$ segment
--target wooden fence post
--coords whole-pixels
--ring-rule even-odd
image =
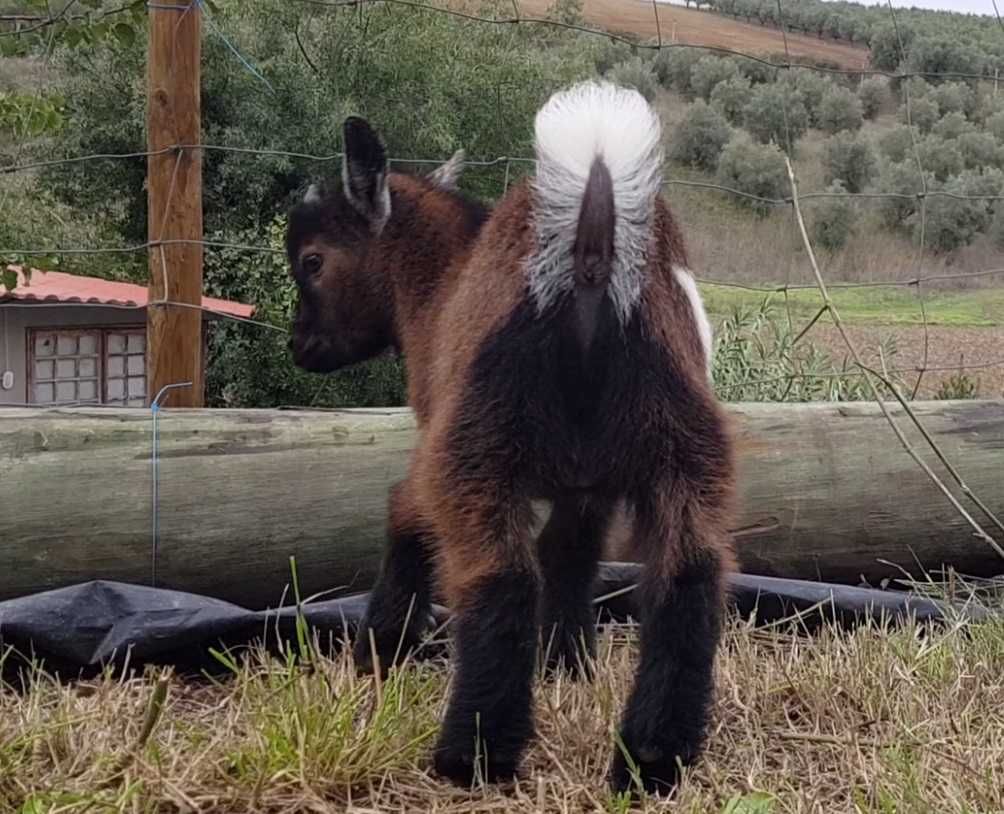
[[[201,14],[199,3],[182,0],[166,0],[149,6],[148,83],[147,120],[149,158],[148,165],[149,306],[147,310],[147,396],[151,401],[165,385],[191,382],[191,387],[173,389],[165,398],[171,406],[198,407],[203,405],[204,385],[201,332],[202,324],[203,248],[202,187],[200,136],[200,48]]]

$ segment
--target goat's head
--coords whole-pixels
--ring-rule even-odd
[[[387,280],[373,265],[379,238],[390,216],[391,199],[388,183],[388,164],[384,146],[375,131],[363,119],[352,117],[344,122],[344,153],[341,184],[328,189],[314,185],[290,212],[287,233],[287,253],[291,273],[299,294],[290,343],[295,364],[312,372],[330,372],[374,356],[393,343],[393,312]]]

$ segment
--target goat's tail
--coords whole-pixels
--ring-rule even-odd
[[[661,182],[661,129],[658,117],[640,93],[605,83],[586,82],[554,95],[536,115],[535,136],[538,165],[534,186],[533,218],[537,236],[536,249],[528,260],[529,289],[541,311],[569,289],[606,287],[620,321],[626,322],[640,297],[653,221],[655,201]]]

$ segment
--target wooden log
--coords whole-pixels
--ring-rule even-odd
[[[373,409],[348,411],[166,410],[160,415],[157,585],[211,595],[256,608],[277,604],[289,581],[289,556],[296,556],[302,595],[338,588],[365,589],[380,560],[388,487],[403,474],[417,435],[408,410]],[[737,537],[743,569],[761,575],[853,582],[952,565],[966,574],[1004,573],[1004,561],[972,536],[971,530],[903,450],[875,406],[867,403],[731,404],[741,435],[742,508]],[[151,414],[145,410],[59,408],[44,410],[0,409],[0,542],[4,567],[0,572],[0,600],[100,577],[150,585],[152,559]],[[918,402],[913,409],[971,487],[999,517],[1004,517],[1004,402]],[[907,435],[921,447],[919,435],[910,428]],[[922,453],[940,472],[932,454]]]

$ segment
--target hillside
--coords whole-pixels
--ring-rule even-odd
[[[659,26],[665,43],[674,42],[726,48],[760,56],[784,53],[784,38],[779,30],[738,21],[709,12],[692,10],[665,3],[658,3]],[[583,0],[583,16],[589,25],[613,32],[629,32],[645,38],[655,38],[658,34],[653,3],[642,0]],[[789,52],[795,57],[807,57],[830,62],[849,69],[867,68],[869,56],[867,48],[790,32],[787,36]],[[521,0],[520,9],[527,15],[544,16],[553,0]]]

